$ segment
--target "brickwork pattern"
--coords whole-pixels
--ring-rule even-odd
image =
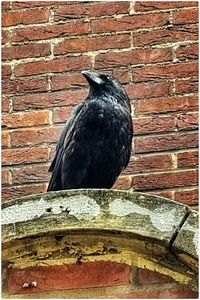
[[[198,131],[197,105],[198,81],[198,18],[196,1],[180,1],[150,2],[146,1],[118,2],[91,2],[33,1],[25,2],[15,1],[11,2],[2,2],[2,93],[2,148],[2,181],[3,187],[2,192],[3,200],[7,201],[15,197],[46,191],[49,175],[47,171],[55,149],[55,145],[63,127],[74,106],[87,95],[87,84],[80,72],[84,69],[93,69],[112,74],[123,84],[131,100],[133,111],[134,130],[133,153],[128,167],[121,175],[114,187],[122,189],[131,189],[161,195],[196,207],[198,199],[197,190]]]

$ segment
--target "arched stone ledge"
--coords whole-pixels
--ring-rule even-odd
[[[197,290],[198,254],[198,213],[192,210],[187,206],[161,197],[140,193],[136,193],[114,190],[86,190],[73,190],[44,193],[21,198],[2,204],[2,252],[5,277],[7,270],[18,270],[30,267],[40,266],[54,266],[79,263],[83,262],[104,261],[117,262],[148,269],[167,275],[179,282],[190,286],[193,290]]]

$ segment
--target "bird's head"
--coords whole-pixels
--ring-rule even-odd
[[[125,103],[130,109],[130,103],[127,95],[123,87],[122,86],[116,79],[109,75],[98,73],[97,73],[90,71],[82,71],[82,75],[85,77],[89,84],[90,90],[89,96],[112,96],[119,102],[121,102],[121,104]]]

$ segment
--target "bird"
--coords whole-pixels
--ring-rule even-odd
[[[119,175],[128,165],[130,158],[132,149],[133,127],[131,113],[131,106],[130,101],[126,92],[120,83],[113,77],[109,75],[86,70],[81,72],[87,81],[89,86],[88,96],[76,106],[70,117],[66,123],[56,147],[55,155],[49,168],[51,175],[47,191],[53,191],[73,189],[82,189],[84,188],[93,189],[97,188],[102,189],[111,189]]]

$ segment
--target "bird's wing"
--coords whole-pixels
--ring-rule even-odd
[[[61,169],[61,163],[64,152],[67,147],[72,139],[73,135],[75,131],[75,127],[81,113],[82,108],[84,105],[84,103],[82,103],[77,106],[72,115],[66,124],[58,143],[56,147],[56,152],[53,160],[49,168],[49,172],[52,172],[52,174],[47,190],[48,191],[52,190],[55,184],[56,184],[55,179],[56,181],[57,176],[59,176]]]

